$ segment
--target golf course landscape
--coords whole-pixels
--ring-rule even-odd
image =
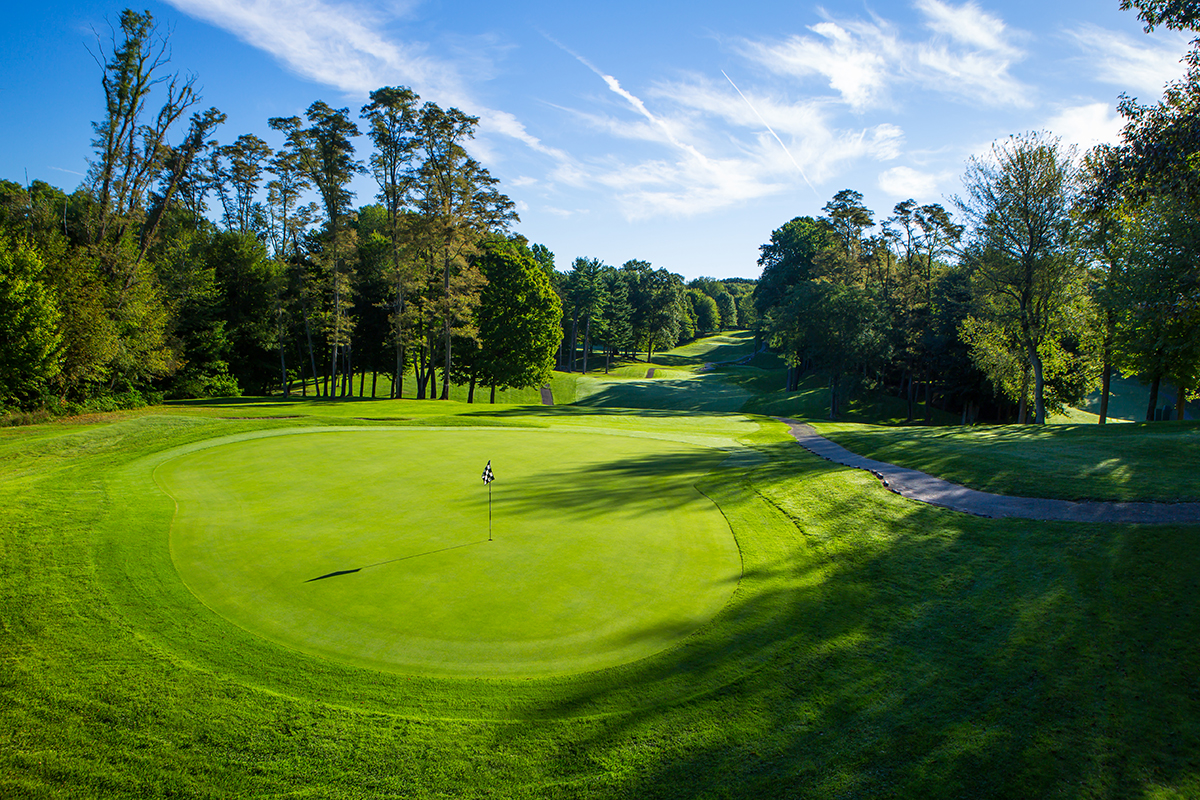
[[[503,393],[495,405],[454,401],[250,398],[189,401],[0,430],[0,797],[621,798],[1200,798],[1200,521],[1187,525],[1084,524],[984,518],[914,502],[889,492],[873,475],[822,460],[799,446],[776,415],[801,420],[851,450],[991,492],[1071,500],[1200,501],[1200,422],[903,427],[889,397],[864,397],[831,424],[820,381],[784,393],[783,365],[744,332],[728,332],[604,372],[554,373],[554,406]]]

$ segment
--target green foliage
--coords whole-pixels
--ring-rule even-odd
[[[689,290],[688,297],[696,318],[696,334],[702,335],[718,331],[722,326],[717,303],[708,295],[696,290]],[[721,295],[728,298],[729,294]]]
[[[12,242],[0,235],[0,408],[11,405],[26,407],[39,402],[62,370],[63,344],[60,328],[61,313],[52,292],[44,283],[44,266],[38,250],[30,246]]]
[[[558,346],[562,309],[547,277],[527,249],[509,241],[494,238],[486,243],[477,264],[488,282],[481,291],[477,318],[479,350],[476,361],[480,384],[498,389],[540,387],[549,380],[554,366],[554,356]]]
[[[1071,233],[1071,211],[1077,189],[1077,175],[1072,152],[1056,140],[1041,134],[1026,134],[995,145],[990,158],[970,160],[964,179],[967,197],[958,204],[974,228],[966,258],[974,272],[983,306],[998,326],[1006,332],[1021,362],[1031,369],[1035,422],[1044,424],[1047,404],[1043,349],[1056,347],[1051,340],[1075,333],[1067,329],[1072,316],[1065,311],[1082,292],[1083,266]]]

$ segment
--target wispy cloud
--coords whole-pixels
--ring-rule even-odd
[[[809,180],[803,169],[779,136],[766,120],[750,102],[730,77],[722,69],[722,75],[726,78],[742,100],[746,102],[747,106],[751,108],[757,118],[761,121],[773,138],[777,141],[794,165],[807,185],[816,192],[815,188]]]
[[[918,0],[915,7],[926,16],[925,25],[932,30],[959,43],[983,51],[1009,55],[1016,58],[1021,52],[1006,39],[1007,29],[1003,20],[984,11],[975,2],[968,2],[958,7],[938,0]]]
[[[454,63],[432,55],[426,43],[403,42],[384,36],[380,31],[408,10],[406,5],[394,3],[386,10],[364,4],[335,4],[318,0],[166,0],[181,11],[230,32],[249,45],[269,53],[295,74],[363,99],[374,89],[387,85],[407,85],[423,97],[445,105],[457,106],[481,118],[485,131],[518,140],[533,150],[563,161],[569,157],[563,151],[548,146],[528,132],[524,124],[511,113],[490,108],[476,101]]]
[[[922,171],[906,166],[896,166],[880,173],[876,182],[880,189],[895,200],[902,200],[912,198],[922,202],[935,202],[939,187],[954,177],[953,173],[933,173]]]
[[[1017,35],[998,18],[983,11],[973,1],[957,6],[937,0],[919,0],[916,6],[932,36],[922,39],[904,36],[894,24],[875,15],[868,20],[838,20],[830,18],[809,28],[813,35],[793,35],[781,41],[743,41],[738,48],[743,55],[776,74],[801,79],[816,75],[824,77],[843,102],[858,111],[892,105],[895,101],[889,89],[900,84],[916,85],[927,90],[957,95],[973,102],[1023,107],[1030,105],[1028,88],[1011,75],[1010,68],[1025,55],[1011,40]]]
[[[1183,78],[1184,68],[1180,61],[1188,47],[1188,36],[1177,32],[1159,33],[1152,37],[1142,36],[1136,38],[1090,24],[1085,24],[1067,34],[1083,52],[1082,61],[1088,64],[1097,79],[1134,94],[1148,95],[1147,99],[1159,96],[1167,82]]]
[[[879,103],[889,78],[889,63],[896,62],[901,46],[896,34],[887,23],[877,20],[873,22],[823,22],[809,28],[816,36],[791,36],[779,42],[743,42],[739,49],[744,56],[765,66],[772,72],[804,79],[814,75],[823,76],[848,105],[859,109]]]
[[[1062,139],[1064,143],[1078,145],[1081,151],[1102,143],[1117,143],[1124,120],[1116,113],[1113,104],[1098,102],[1063,108],[1045,123],[1044,128]]]

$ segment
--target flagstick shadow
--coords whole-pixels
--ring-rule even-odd
[[[339,576],[357,573],[363,570],[398,562],[463,548],[487,542],[489,540],[481,540],[416,554],[391,559],[353,569],[335,571],[304,581],[305,582],[312,582]]]

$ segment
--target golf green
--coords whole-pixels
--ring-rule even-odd
[[[157,467],[156,480],[178,504],[170,535],[171,555],[184,584],[212,610],[258,636],[313,655],[382,670],[426,674],[511,677],[581,672],[633,661],[676,644],[715,615],[729,599],[741,576],[740,554],[721,511],[693,485],[727,456],[724,452],[669,440],[509,429],[370,428],[288,432],[240,439],[182,453]],[[491,541],[489,537],[489,491],[480,478],[489,459],[496,477],[491,487]]]

